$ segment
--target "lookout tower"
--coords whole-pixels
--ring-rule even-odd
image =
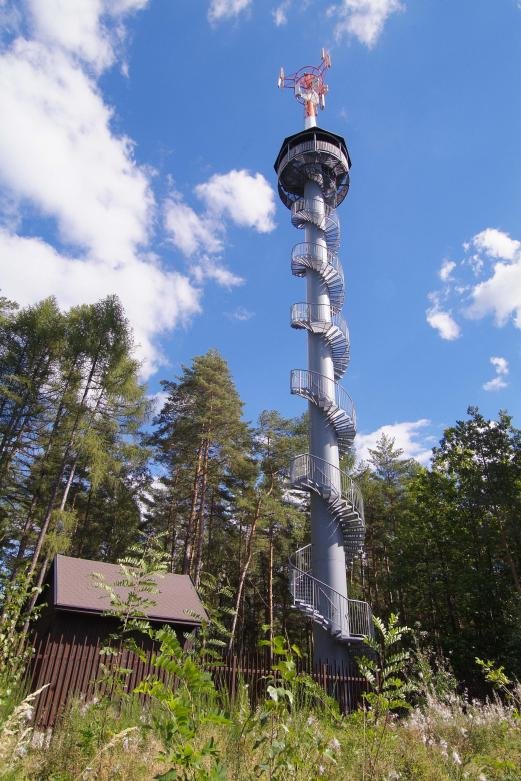
[[[358,487],[340,467],[340,456],[351,447],[356,433],[356,414],[351,398],[339,383],[349,364],[350,346],[348,329],[341,312],[345,296],[344,272],[338,256],[340,233],[336,209],[348,194],[351,160],[343,137],[316,126],[317,108],[324,108],[328,89],[324,79],[326,70],[331,66],[329,54],[323,50],[320,67],[306,66],[288,77],[281,68],[278,85],[293,89],[296,100],[304,105],[304,130],[285,139],[275,162],[280,199],[290,211],[292,225],[303,232],[303,240],[294,246],[291,255],[291,273],[306,280],[306,300],[292,305],[290,323],[293,328],[308,331],[308,368],[291,370],[290,393],[306,398],[309,409],[309,452],[295,457],[290,466],[291,487],[311,492],[311,544],[297,551],[291,559],[290,587],[294,606],[313,620],[314,660],[338,662],[346,658],[347,644],[359,643],[363,636],[371,633],[371,613],[368,603],[348,598],[346,571],[362,549],[365,531],[363,501]]]

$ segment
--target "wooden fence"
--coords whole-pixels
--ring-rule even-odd
[[[36,700],[33,722],[38,729],[52,728],[73,697],[79,698],[87,704],[104,695],[112,695],[109,673],[117,668],[127,668],[132,671],[126,676],[124,687],[129,693],[147,676],[152,673],[166,681],[169,674],[153,666],[154,647],[142,646],[142,659],[124,648],[118,655],[105,656],[101,654],[100,641],[94,642],[89,637],[78,640],[75,636],[49,635],[35,639],[35,651],[29,675],[30,688],[33,692],[47,685]],[[231,701],[235,700],[243,683],[251,704],[255,708],[266,695],[266,688],[272,675],[271,662],[267,655],[260,653],[227,656],[220,662],[206,662],[205,666],[211,674],[217,689],[226,692]],[[336,667],[326,662],[317,664],[313,668],[304,660],[298,660],[298,672],[306,672],[332,697],[336,699],[343,713],[353,711],[359,704],[366,686],[352,661]]]

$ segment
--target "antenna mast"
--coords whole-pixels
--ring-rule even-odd
[[[280,70],[277,87],[293,89],[295,97],[299,103],[304,104],[304,128],[307,129],[316,126],[317,106],[324,110],[325,104],[325,97],[328,92],[328,87],[324,80],[325,71],[331,67],[331,59],[328,51],[323,48],[321,54],[321,63],[318,67],[314,66],[304,66],[292,75],[286,76],[282,67]]]

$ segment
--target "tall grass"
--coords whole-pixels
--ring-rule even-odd
[[[343,717],[326,709],[305,706],[285,707],[275,722],[269,722],[264,705],[254,711],[250,709],[246,692],[240,690],[234,704],[220,702],[228,720],[222,724],[205,724],[204,713],[192,746],[195,751],[201,750],[211,739],[219,758],[220,776],[211,776],[210,762],[205,760],[200,775],[178,768],[179,774],[170,777],[182,779],[219,777],[231,781],[284,778],[311,781],[326,779],[333,781],[385,781],[408,780],[443,781],[468,779],[472,781],[519,781],[521,777],[521,724],[515,708],[498,700],[480,704],[456,696],[447,701],[430,697],[427,703],[412,710],[405,719],[393,717],[374,766],[367,767],[368,747],[378,734],[362,711]],[[102,701],[89,705],[75,701],[50,737],[31,735],[27,718],[30,701],[16,707],[0,729],[0,778],[24,781],[80,781],[84,779],[142,781],[158,777],[170,768],[165,762],[170,747],[153,728],[154,706],[144,709],[137,697],[131,697],[120,709]]]

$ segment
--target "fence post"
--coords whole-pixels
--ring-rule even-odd
[[[327,695],[328,693],[328,689],[327,674],[328,666],[327,662],[322,664],[322,685],[324,690]]]
[[[231,678],[230,693],[230,697],[232,704],[235,700],[236,690],[237,666],[237,657],[234,653],[232,659]]]

